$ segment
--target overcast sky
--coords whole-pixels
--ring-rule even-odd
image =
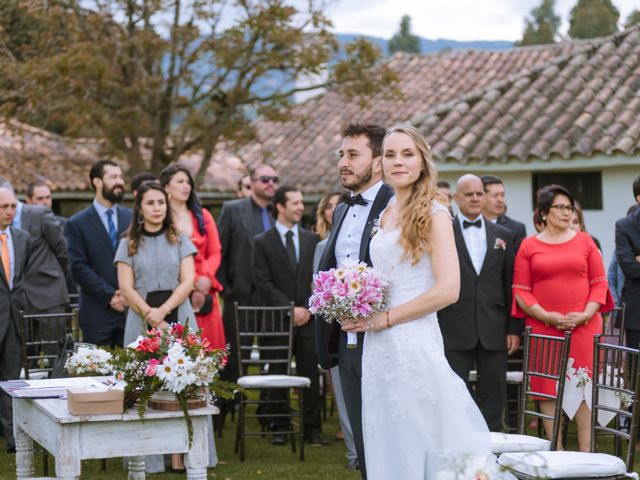
[[[412,28],[414,33],[429,39],[444,38],[458,40],[505,40],[514,41],[520,39],[523,31],[524,19],[532,9],[540,4],[540,0],[341,0],[337,0],[329,7],[328,12],[338,33],[354,33],[389,38],[398,30],[401,17],[405,14],[412,16]],[[556,12],[560,14],[563,24],[561,31],[564,36],[568,28],[568,15],[578,0],[556,0]],[[640,8],[640,0],[612,0],[621,13],[620,28],[633,8]]]

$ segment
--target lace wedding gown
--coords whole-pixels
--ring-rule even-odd
[[[483,464],[495,465],[495,460],[491,455],[489,432],[485,421],[463,382],[451,369],[445,357],[442,337],[435,312],[413,321],[406,322],[378,332],[366,332],[362,365],[363,428],[367,474],[369,480],[411,479],[473,478],[477,470],[486,471]],[[398,243],[399,229],[383,232],[380,228],[370,243],[372,266],[390,281],[390,308],[406,303],[432,288],[435,283],[429,255],[425,254],[415,266],[402,258],[402,249]],[[442,205],[436,205],[433,211],[446,210]]]

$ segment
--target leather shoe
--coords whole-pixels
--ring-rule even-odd
[[[320,435],[319,433],[313,433],[311,434],[305,435],[305,442],[311,445],[312,446],[323,446],[328,444],[327,440],[323,439]]]
[[[274,434],[271,441],[272,445],[277,445],[282,446],[287,444],[287,439],[286,435],[282,434]]]
[[[351,458],[345,466],[345,469],[352,470],[358,470],[360,469],[359,464],[357,458],[353,458],[352,460]]]
[[[14,446],[9,446],[6,448],[6,452],[10,454],[15,454],[16,452],[16,447]]]

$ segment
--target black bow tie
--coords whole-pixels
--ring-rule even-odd
[[[473,222],[472,222],[465,220],[463,220],[463,228],[465,229],[472,226],[474,227],[481,228],[481,219],[479,219]]]
[[[342,194],[342,201],[348,205],[350,206],[359,205],[366,206],[368,201],[364,199],[361,194],[360,194],[353,196],[350,193],[346,192]]]

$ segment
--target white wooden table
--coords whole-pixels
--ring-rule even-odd
[[[160,411],[147,409],[143,422],[134,407],[123,414],[75,416],[68,411],[66,399],[30,399],[13,397],[14,433],[16,444],[16,471],[18,479],[29,479],[34,477],[33,440],[39,444],[55,457],[55,470],[58,479],[78,479],[81,473],[81,460],[118,457],[131,457],[129,463],[129,480],[141,480],[145,478],[144,456],[155,454],[186,453],[185,462],[188,480],[203,480],[207,478],[208,453],[207,416],[219,413],[217,407],[208,407],[189,411],[193,426],[192,446],[188,447],[188,436],[186,424],[182,411]]]

